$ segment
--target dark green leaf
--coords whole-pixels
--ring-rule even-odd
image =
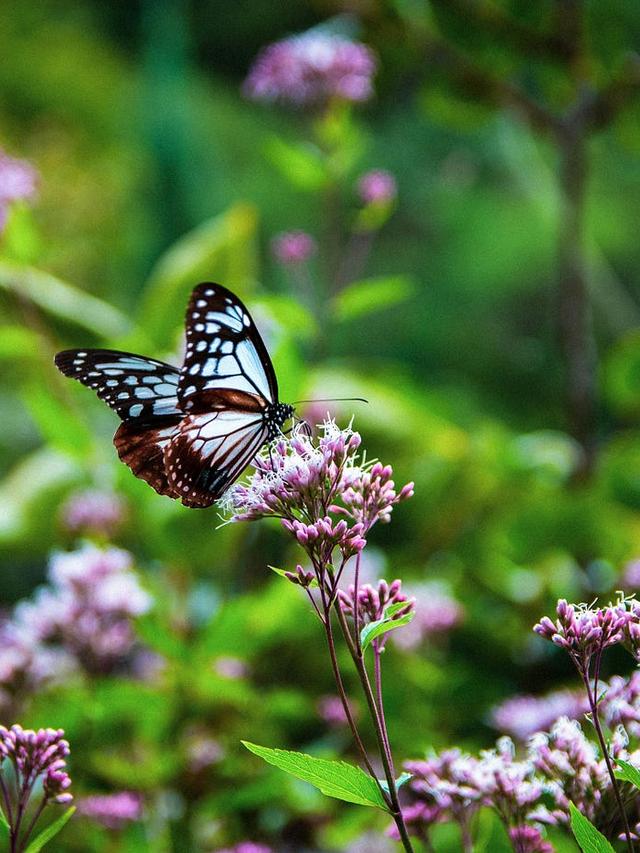
[[[387,811],[387,807],[376,782],[359,768],[341,761],[331,761],[296,752],[269,748],[242,741],[246,748],[267,762],[290,774],[319,788],[324,794],[347,802],[380,808]]]
[[[72,806],[53,822],[40,832],[34,840],[29,844],[24,853],[37,853],[52,839],[59,833],[76,810],[76,806]]]
[[[573,803],[570,803],[571,827],[577,842],[584,853],[614,853],[614,849],[610,843],[576,807]]]

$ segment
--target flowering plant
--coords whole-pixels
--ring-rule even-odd
[[[325,420],[315,441],[301,424],[296,426],[290,439],[281,438],[258,457],[251,480],[231,487],[224,503],[231,521],[250,521],[275,516],[306,554],[307,565],[298,564],[294,571],[278,570],[288,581],[303,588],[324,630],[331,665],[343,710],[370,780],[357,768],[248,744],[249,748],[271,763],[318,785],[325,794],[386,809],[392,816],[405,849],[413,850],[398,799],[398,787],[384,710],[381,661],[388,633],[411,621],[415,602],[402,593],[400,579],[389,584],[382,579],[376,586],[360,585],[360,559],[370,531],[377,522],[389,522],[394,507],[414,494],[412,482],[396,491],[391,468],[378,462],[368,463],[360,452],[361,437],[349,427],[341,430],[333,420]],[[376,737],[378,756],[383,768],[384,780],[379,779],[363,741],[347,695],[336,647],[336,626],[349,652],[356,671]],[[335,776],[351,780],[353,787],[360,786],[360,795],[339,793]],[[373,678],[368,671],[365,655],[370,645],[373,657]],[[367,783],[363,797],[361,776]]]
[[[66,769],[66,759],[69,754],[69,745],[63,737],[64,731],[51,729],[26,730],[17,724],[8,729],[0,725],[0,827],[8,837],[8,850],[12,853],[20,853],[27,850],[38,850],[61,829],[76,809],[72,807],[64,812],[55,822],[42,831],[36,839],[30,840],[45,809],[51,804],[68,805],[73,798],[69,790],[71,780]]]

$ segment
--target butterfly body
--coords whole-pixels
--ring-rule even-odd
[[[293,407],[279,401],[276,376],[268,352],[244,304],[232,293],[218,284],[204,283],[195,287],[186,313],[186,354],[182,368],[136,354],[109,350],[70,350],[59,353],[54,360],[61,372],[93,389],[123,420],[113,439],[121,460],[159,493],[181,500],[186,506],[203,507],[213,504],[236,479],[265,443],[279,436],[285,421],[293,415]]]

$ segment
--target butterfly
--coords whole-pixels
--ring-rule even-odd
[[[280,435],[284,424],[294,413],[293,406],[279,402],[277,380],[269,354],[251,317],[241,300],[222,285],[204,282],[194,287],[186,313],[186,356],[180,369],[161,361],[128,352],[100,349],[67,350],[56,354],[55,364],[63,374],[93,389],[123,420],[113,438],[120,459],[159,493],[181,501],[187,507],[208,507],[221,497],[266,443]]]

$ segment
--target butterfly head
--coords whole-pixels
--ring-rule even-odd
[[[282,403],[276,403],[268,408],[265,415],[268,431],[268,440],[279,437],[283,425],[294,414],[294,406]]]

